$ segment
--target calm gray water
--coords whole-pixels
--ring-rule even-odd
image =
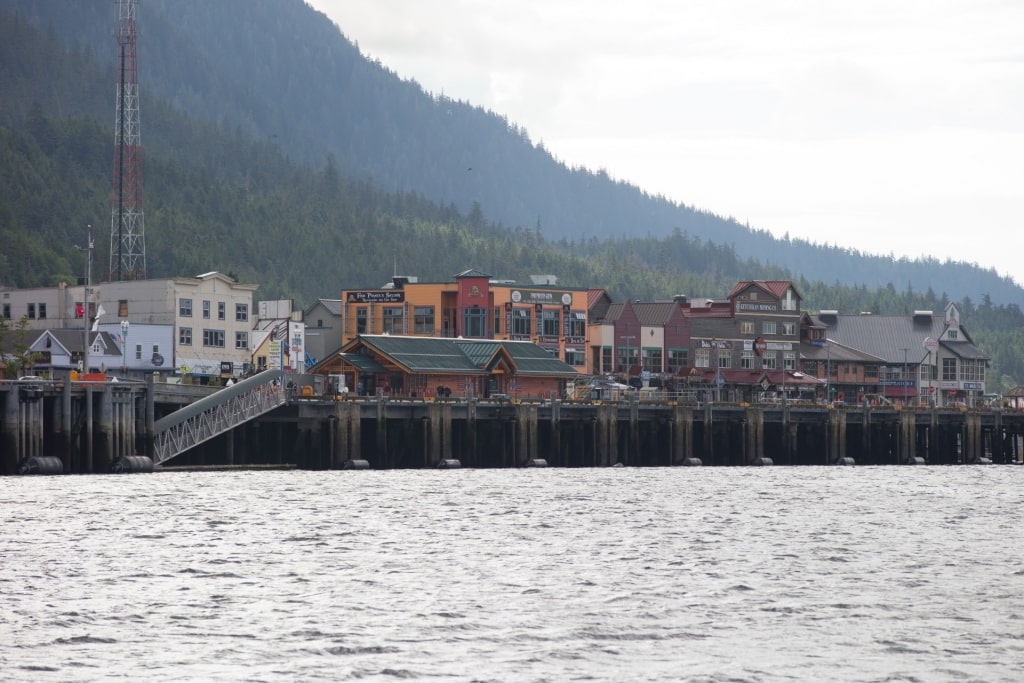
[[[173,473],[146,475],[0,478],[0,679],[17,681],[195,680],[216,681],[1020,681],[1024,675],[1024,466],[973,467],[729,468]]]

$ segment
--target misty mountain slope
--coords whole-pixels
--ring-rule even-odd
[[[594,238],[666,237],[677,231],[736,248],[737,254],[813,279],[875,287],[890,283],[962,293],[978,298],[987,293],[997,302],[1024,302],[1024,291],[1012,281],[968,264],[902,260],[798,240],[782,240],[733,220],[647,194],[600,171],[566,167],[530,139],[528,132],[501,116],[475,106],[426,93],[414,81],[403,81],[383,65],[365,58],[332,22],[298,0],[145,0],[139,7],[139,62],[143,142],[148,150],[163,152],[177,147],[152,108],[159,99],[193,118],[255,140],[277,145],[292,159],[322,167],[331,153],[341,175],[370,180],[380,189],[416,192],[442,205],[452,203],[465,214],[478,204],[488,218],[502,225],[540,231],[548,240],[572,243]],[[62,42],[112,68],[105,99],[91,96],[80,105],[102,120],[113,120],[114,3],[109,0],[7,0],[6,11],[18,12]]]

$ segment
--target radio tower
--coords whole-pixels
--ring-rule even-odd
[[[136,30],[137,0],[118,0],[118,23],[115,31],[119,52],[119,74],[116,109],[112,203],[112,225],[109,281],[146,279],[143,202],[143,191],[137,63],[137,37]]]

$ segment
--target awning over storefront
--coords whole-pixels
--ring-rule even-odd
[[[912,398],[918,395],[917,389],[914,387],[890,386],[884,387],[883,395],[888,398]]]

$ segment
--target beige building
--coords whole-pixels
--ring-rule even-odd
[[[173,326],[173,354],[166,364],[166,371],[203,376],[219,376],[223,365],[229,363],[236,373],[251,364],[251,339],[254,322],[253,297],[259,285],[238,283],[222,273],[210,272],[193,277],[92,283],[87,303],[84,285],[70,286],[64,283],[52,288],[0,289],[0,313],[13,327],[25,316],[30,330],[84,328],[96,321],[102,326],[128,321],[129,346],[132,342],[130,324]],[[142,349],[143,357],[152,357],[149,349]]]

